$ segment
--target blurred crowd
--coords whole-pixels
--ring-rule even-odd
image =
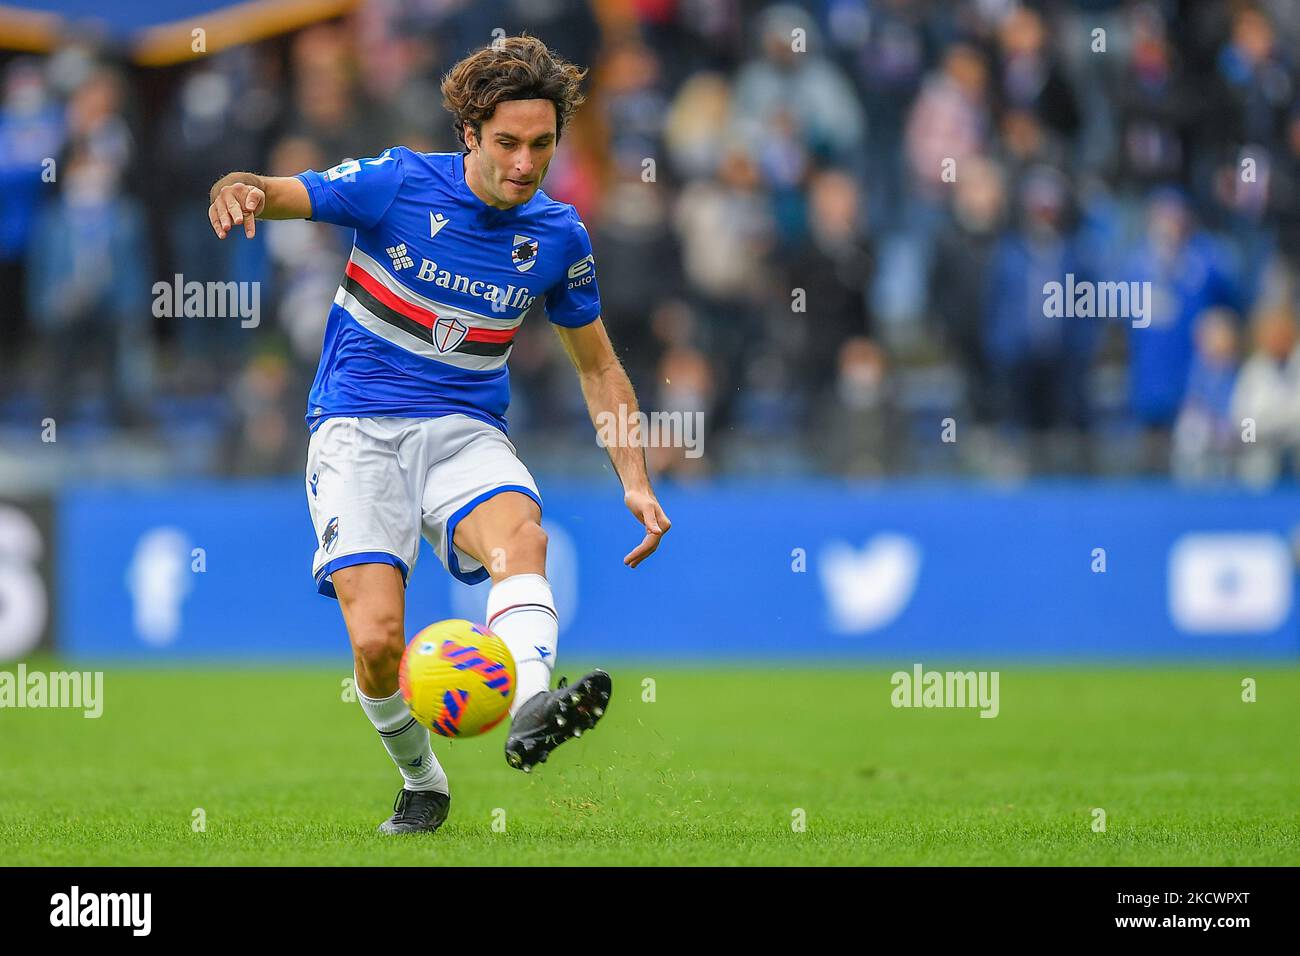
[[[591,67],[588,102],[564,137],[544,189],[581,212],[594,244],[606,324],[647,409],[704,414],[704,456],[655,449],[655,469],[685,477],[709,474],[1173,475],[1189,481],[1288,481],[1300,440],[1300,348],[1296,316],[1300,238],[1299,5],[1288,2],[815,0],[803,6],[726,0],[521,1],[374,0],[347,17],[161,70],[134,68],[88,38],[74,35],[52,56],[4,55],[0,116],[0,269],[5,291],[0,337],[0,427],[27,428],[49,416],[85,443],[125,448],[160,471],[230,474],[297,474],[305,457],[304,401],[351,235],[307,221],[264,224],[257,240],[216,242],[206,220],[208,186],[236,168],[286,176],[404,144],[423,151],[457,148],[437,87],[450,65],[499,31],[535,33],[568,59]],[[569,365],[540,313],[528,321],[512,355],[511,435],[536,470],[571,471],[603,466]],[[262,282],[260,319],[155,316],[152,286],[183,280]],[[1052,317],[1043,305],[1046,284],[1079,281],[1149,283],[1149,319]]]

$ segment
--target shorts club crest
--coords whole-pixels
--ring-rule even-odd
[[[338,516],[330,518],[327,523],[324,531],[321,536],[321,548],[327,554],[332,554],[338,541]]]

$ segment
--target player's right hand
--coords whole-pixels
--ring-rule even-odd
[[[247,238],[253,238],[255,234],[255,216],[265,208],[266,194],[259,188],[243,183],[234,183],[220,189],[209,208],[210,223],[219,239],[224,239],[234,226],[242,224]]]

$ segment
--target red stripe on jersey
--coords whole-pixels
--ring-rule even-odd
[[[365,288],[368,292],[385,305],[409,319],[427,328],[431,328],[438,317],[437,314],[414,304],[399,296],[355,262],[349,261],[346,268],[346,274]]]
[[[518,330],[518,326],[508,329],[470,328],[464,341],[473,341],[495,343],[506,343],[511,341]]]

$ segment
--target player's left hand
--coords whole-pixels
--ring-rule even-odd
[[[625,503],[634,516],[642,523],[647,532],[641,544],[624,558],[624,563],[632,569],[656,550],[662,537],[671,528],[671,523],[652,492],[633,490],[625,493]]]

